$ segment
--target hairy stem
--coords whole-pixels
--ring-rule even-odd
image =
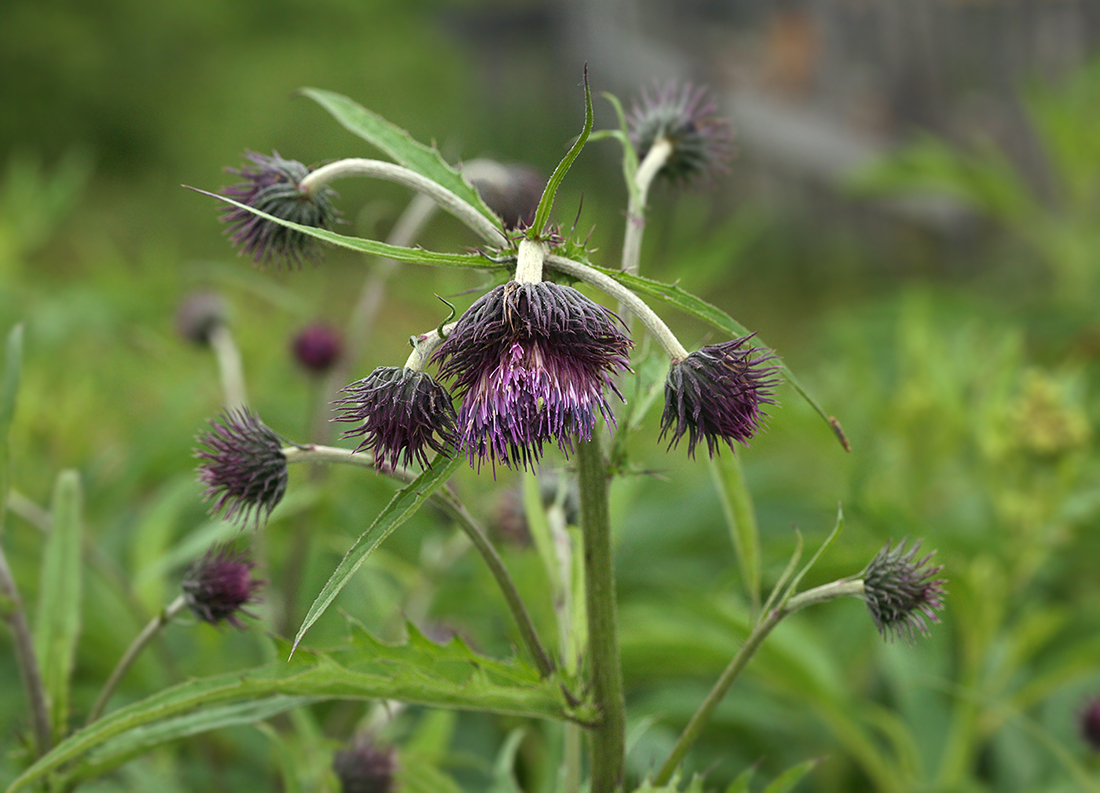
[[[486,241],[495,246],[507,245],[508,241],[501,229],[467,202],[450,190],[406,167],[383,161],[358,158],[349,158],[330,163],[313,171],[302,180],[298,187],[306,194],[310,194],[338,179],[353,177],[377,178],[395,182],[429,196],[445,211],[452,215]]]
[[[860,596],[863,591],[863,580],[842,579],[807,591],[789,598],[763,616],[720,677],[684,730],[669,756],[653,780],[655,786],[667,785],[688,751],[700,736],[715,709],[773,629],[787,616],[809,606],[844,596]]]
[[[608,466],[601,450],[598,435],[594,433],[592,440],[578,440],[577,461],[585,567],[586,602],[589,634],[588,656],[591,669],[594,701],[601,715],[601,721],[591,734],[592,757],[591,770],[591,793],[613,793],[623,787],[625,748],[625,702],[616,615],[616,597],[609,506]]]
[[[645,212],[648,192],[653,179],[667,161],[673,150],[672,143],[666,138],[662,137],[652,145],[635,173],[630,191],[624,237],[621,271],[631,274],[638,274],[645,223]]]
[[[52,740],[46,696],[40,668],[25,613],[25,609],[2,547],[0,545],[0,594],[6,602],[2,604],[4,617],[11,627],[14,649],[22,682],[28,701],[36,746],[36,753],[39,757],[51,748]]]
[[[111,696],[127,672],[147,645],[161,630],[187,607],[186,600],[182,594],[164,609],[138,634],[117,664],[101,691],[86,720],[86,726],[96,721],[102,714]]]

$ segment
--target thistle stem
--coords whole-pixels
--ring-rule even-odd
[[[87,718],[85,726],[92,724],[101,716],[111,696],[123,678],[142,651],[161,630],[188,606],[184,596],[180,595],[160,612],[135,638],[115,667],[100,693]]]
[[[33,731],[35,736],[36,752],[39,756],[51,749],[52,741],[45,690],[37,657],[25,614],[25,609],[2,547],[0,545],[0,594],[7,602],[3,604],[4,610],[3,615],[11,627],[14,650],[24,689],[28,700]]]
[[[228,327],[224,324],[218,324],[209,335],[209,342],[218,364],[220,379],[223,387],[225,407],[231,409],[247,406],[247,399],[240,352]]]
[[[353,177],[377,178],[395,182],[429,196],[445,211],[453,216],[493,246],[503,246],[508,244],[508,240],[500,228],[471,205],[450,190],[408,168],[392,163],[370,159],[350,158],[330,163],[311,172],[299,184],[299,190],[308,195],[339,179]]]
[[[546,264],[553,269],[574,277],[599,289],[615,299],[641,321],[670,357],[676,361],[687,358],[688,352],[660,317],[635,293],[606,274],[580,262],[552,254],[546,257]]]
[[[637,274],[639,270],[640,257],[646,220],[645,214],[648,192],[653,180],[673,152],[673,146],[666,137],[661,137],[652,145],[635,173],[630,192],[624,236],[621,271],[631,274]]]
[[[843,596],[860,596],[863,592],[863,580],[841,579],[794,596],[767,612],[754,628],[685,728],[669,756],[653,780],[655,787],[667,785],[673,774],[704,729],[715,709],[773,629],[786,617],[809,606],[828,601]]]
[[[485,562],[498,585],[515,621],[521,637],[542,677],[549,676],[554,670],[554,665],[539,638],[532,619],[503,561],[485,533],[461,503],[452,495],[444,491],[438,491],[429,498],[453,519],[468,537]],[[282,451],[288,463],[315,462],[335,463],[374,468],[374,456],[365,452],[353,452],[344,448],[310,445],[286,447]],[[394,470],[389,475],[405,483],[413,481],[413,477],[402,471]]]
[[[591,793],[613,793],[623,786],[625,759],[625,703],[616,618],[616,597],[609,506],[608,467],[600,446],[598,434],[593,433],[592,440],[577,440],[577,462],[585,568],[586,601],[589,639],[588,653],[591,670],[594,702],[601,715],[601,721],[591,734],[592,757],[591,770]]]

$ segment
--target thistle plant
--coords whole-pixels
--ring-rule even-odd
[[[651,779],[632,778],[625,769],[627,705],[620,648],[610,494],[614,479],[638,472],[621,439],[645,427],[645,410],[664,389],[664,408],[652,443],[692,459],[705,442],[708,458],[735,457],[779,417],[780,388],[804,399],[847,450],[841,425],[812,399],[773,349],[726,313],[677,287],[639,275],[650,186],[663,180],[682,188],[713,182],[732,154],[731,129],[704,88],[672,85],[642,95],[629,114],[610,96],[620,126],[595,132],[586,72],[584,129],[552,175],[533,192],[530,170],[454,168],[435,151],[346,97],[311,88],[303,92],[393,162],[355,157],[312,168],[277,155],[248,154],[241,183],[217,193],[232,242],[257,265],[319,263],[325,247],[338,246],[391,263],[463,268],[501,275],[497,284],[433,328],[408,328],[412,350],[403,363],[395,356],[335,393],[330,416],[354,447],[290,441],[266,425],[254,408],[233,402],[198,435],[199,479],[216,516],[258,532],[278,516],[295,464],[345,465],[401,484],[389,503],[350,544],[292,636],[274,644],[273,660],[258,668],[161,692],[159,699],[108,714],[37,760],[13,786],[13,791],[56,773],[114,737],[208,707],[264,702],[266,715],[326,699],[390,701],[506,714],[560,723],[561,791],[677,790],[685,759],[713,713],[780,620],[810,607],[843,597],[863,598],[880,633],[910,640],[926,632],[943,607],[944,582],[914,547],[888,546],[860,574],[800,591],[803,578],[840,531],[843,519],[808,564],[800,566],[801,545],[753,618],[749,635]],[[439,645],[411,618],[405,645],[386,644],[352,621],[349,644],[323,649],[304,644],[308,633],[377,548],[427,503],[461,531],[462,544],[443,556],[450,559],[472,548],[495,582],[523,650],[515,658],[500,660],[474,650],[460,637]],[[461,467],[488,478],[561,466],[565,474],[553,521],[534,484],[527,519],[552,592],[556,642],[548,646],[510,570],[450,480]],[[597,139],[621,146],[628,199],[622,256],[601,267],[583,240],[570,238],[551,220],[558,189],[584,148]],[[182,597],[157,620],[159,626],[186,608],[202,622],[238,624],[257,587],[248,558],[216,549],[186,575]],[[336,181],[353,178],[388,180],[415,191],[407,228],[387,242],[336,233]],[[332,767],[344,790],[392,790],[396,753],[362,737],[335,755]],[[328,344],[333,337],[300,337],[293,350],[305,367],[330,373],[361,365],[349,333],[347,347]],[[425,202],[462,222],[469,234],[458,253],[414,247],[415,228],[430,218]],[[675,334],[650,300],[707,324],[723,338],[692,350]],[[224,312],[207,310],[188,337],[202,342],[225,323]],[[348,326],[367,333],[373,312],[359,309]],[[664,359],[659,374],[638,351],[646,347]],[[383,281],[373,270],[363,295],[378,295]],[[566,494],[575,488],[578,509],[565,510]],[[742,483],[737,498],[751,510],[751,498]]]

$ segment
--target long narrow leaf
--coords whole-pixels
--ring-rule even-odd
[[[746,336],[750,331],[722,310],[690,293],[675,284],[669,284],[640,276],[603,268],[596,268],[638,293],[657,298],[722,331],[731,337]],[[845,450],[851,451],[850,444],[839,421],[828,414],[800,383],[785,363],[780,359],[776,365],[784,378],[795,390],[828,424]]]
[[[81,554],[83,545],[82,492],[79,476],[75,471],[67,470],[58,475],[53,494],[51,528],[44,549],[35,636],[35,649],[40,663],[43,683],[49,699],[50,719],[55,740],[63,735],[68,725],[71,679],[80,627],[82,576]]]
[[[306,632],[327,609],[338,594],[370,554],[395,530],[416,512],[434,492],[441,488],[465,460],[460,454],[451,458],[437,457],[431,468],[426,470],[411,483],[397,492],[394,497],[365,532],[361,535],[347,552],[311,606],[294,640],[293,649],[297,647]]]
[[[758,527],[751,495],[746,484],[739,454],[734,454],[720,455],[710,459],[710,468],[737,556],[743,584],[750,604],[755,612],[760,607],[761,553]]]
[[[546,227],[558,188],[587,141],[593,127],[593,111],[586,64],[584,72],[585,106],[585,119],[581,135],[570,149],[554,171],[545,188],[537,208],[531,229],[536,235],[544,235],[547,231]]]
[[[10,478],[10,464],[9,431],[15,412],[22,365],[23,337],[23,326],[17,323],[8,335],[5,347],[4,367],[0,377],[0,529],[4,526]]]
[[[460,172],[445,161],[436,148],[426,146],[413,139],[407,131],[395,125],[345,96],[330,91],[313,88],[303,88],[299,93],[314,100],[332,115],[341,125],[388,155],[396,162],[447,188],[471,205],[503,231],[501,221],[485,203],[478,192]]]
[[[274,216],[225,196],[196,188],[190,187],[195,192],[206,195],[250,212],[263,219],[286,227],[337,246],[364,253],[408,263],[437,266],[441,265],[482,269],[496,269],[506,265],[495,263],[477,253],[442,253],[393,245],[368,239],[343,235],[324,229],[300,224]]]
[[[455,708],[541,719],[590,721],[596,716],[589,705],[584,709],[567,707],[561,689],[561,680],[555,676],[539,680],[537,670],[521,661],[500,662],[478,656],[456,641],[443,646],[410,638],[410,644],[395,647],[359,640],[339,653],[340,661],[329,655],[315,654],[289,662],[278,661],[252,669],[184,682],[116,711],[75,733],[37,761],[9,786],[8,793],[14,793],[113,741],[141,741],[141,733],[204,708],[218,707],[276,696],[353,700],[392,699],[434,707]]]

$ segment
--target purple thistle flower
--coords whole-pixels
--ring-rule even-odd
[[[445,388],[427,373],[404,367],[379,367],[366,378],[346,386],[342,391],[349,395],[337,402],[344,415],[337,417],[336,421],[359,422],[358,426],[343,432],[344,438],[362,435],[363,439],[355,452],[370,448],[375,457],[376,467],[396,469],[399,462],[406,467],[415,459],[424,467],[430,466],[426,449],[445,454],[457,446],[456,416],[450,395]]]
[[[340,357],[343,345],[340,333],[328,325],[321,323],[314,323],[302,329],[292,340],[291,349],[298,362],[309,372],[319,374],[326,372]]]
[[[333,769],[340,782],[342,793],[391,793],[394,789],[394,777],[397,770],[397,753],[394,747],[384,747],[377,745],[369,734],[365,733],[355,738],[349,746],[335,754],[333,762]]]
[[[945,580],[931,578],[942,570],[942,566],[925,567],[935,552],[913,561],[921,542],[916,542],[908,552],[904,552],[905,539],[892,549],[889,542],[869,564],[862,575],[864,583],[864,600],[879,631],[887,640],[894,637],[913,642],[917,634],[928,636],[929,630],[927,621],[939,622],[937,611],[942,610]]]
[[[258,416],[245,408],[227,410],[219,419],[209,421],[212,430],[199,434],[195,456],[202,461],[198,467],[199,479],[206,487],[204,501],[215,500],[211,513],[224,510],[226,520],[248,522],[255,515],[256,525],[268,518],[285,493],[288,479],[287,464],[279,437],[261,422]]]
[[[716,171],[728,171],[727,164],[732,155],[732,129],[728,120],[716,115],[717,104],[706,88],[671,82],[662,87],[642,93],[640,102],[635,101],[627,118],[629,136],[641,161],[657,140],[667,137],[674,151],[658,173],[673,183],[684,184],[699,179],[710,180]]]
[[[565,455],[572,451],[572,437],[590,438],[599,413],[613,424],[614,418],[602,391],[607,386],[622,399],[612,380],[613,374],[629,370],[628,353],[633,344],[623,331],[618,317],[571,287],[547,282],[521,284],[513,281],[489,291],[470,307],[435,354],[442,377],[452,377],[463,401],[458,418],[462,444],[473,466],[488,461],[525,469],[538,463],[544,441],[555,439]]]
[[[668,449],[677,446],[684,434],[688,433],[688,455],[693,457],[696,444],[705,437],[711,458],[719,449],[718,440],[724,440],[732,450],[734,440],[746,444],[759,430],[764,420],[763,405],[775,403],[770,391],[777,385],[772,376],[776,368],[762,365],[775,358],[769,354],[753,358],[763,349],[746,347],[752,335],[705,347],[672,364],[665,384],[665,404],[659,441],[671,432]]]
[[[325,229],[330,228],[338,214],[331,202],[336,193],[327,186],[311,193],[300,190],[299,185],[310,170],[300,162],[282,159],[275,151],[271,157],[249,151],[245,156],[259,167],[226,170],[244,178],[244,182],[222,189],[224,195],[275,217],[307,226]],[[320,259],[320,247],[316,238],[265,219],[239,207],[229,206],[224,210],[223,219],[234,244],[240,247],[242,253],[251,254],[256,265],[262,265],[272,260],[282,261],[299,268],[303,259],[313,261]]]
[[[240,629],[245,627],[237,616],[238,612],[255,617],[243,607],[256,600],[255,592],[265,582],[252,578],[251,571],[255,565],[245,552],[227,545],[213,547],[199,560],[190,567],[184,577],[182,587],[187,605],[196,617],[213,625],[225,621]]]

